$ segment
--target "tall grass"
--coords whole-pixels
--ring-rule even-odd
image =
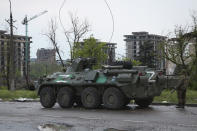
[[[164,102],[177,103],[178,101],[177,97],[177,93],[176,91],[172,92],[168,90],[164,90],[161,95],[154,98],[154,102]],[[197,91],[195,90],[187,90],[186,97],[186,103],[189,104],[195,104],[193,103],[197,104]]]

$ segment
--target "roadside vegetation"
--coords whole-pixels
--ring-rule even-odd
[[[160,103],[173,103],[177,104],[178,101],[177,96],[177,92],[175,91],[173,92],[169,90],[164,90],[161,95],[154,98],[154,102],[158,103],[162,102]],[[195,90],[187,90],[186,97],[186,104],[197,104],[197,91]]]
[[[10,91],[6,88],[8,87],[0,87],[0,99],[5,100],[13,100],[19,98],[30,98],[35,99],[39,96],[37,96],[37,92],[36,91],[24,90],[20,90]]]
[[[33,63],[29,66],[31,66],[30,75],[31,79],[36,80],[40,78],[38,77],[43,77],[44,75],[48,75],[54,73],[54,72],[58,72],[62,71],[62,66],[60,65],[55,64],[43,63]]]

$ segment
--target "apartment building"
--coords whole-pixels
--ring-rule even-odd
[[[152,34],[150,34],[147,32],[142,31],[144,32],[132,32],[132,34],[130,35],[124,35],[125,39],[124,40],[126,43],[126,57],[131,59],[134,60],[139,60],[141,56],[142,57],[140,52],[141,48],[141,46],[146,46],[144,45],[148,43],[152,47],[149,50],[149,52],[153,52],[157,55],[160,55],[162,51],[158,50],[159,43],[165,40],[167,38],[164,36]],[[165,67],[165,60],[163,59],[159,59],[155,57],[156,58],[153,58],[154,67],[157,69],[164,69]],[[142,63],[144,62],[142,61],[141,61]]]
[[[25,46],[26,42],[26,36],[16,35],[13,36],[15,47],[15,61],[16,73],[19,75],[24,76],[27,69],[27,73],[29,73],[30,59],[30,49],[31,37],[29,37],[27,38],[28,42],[27,42],[29,45],[27,51]],[[0,69],[1,75],[5,75],[7,64],[8,51],[9,45],[8,47],[10,40],[10,34],[7,34],[7,32],[3,30],[0,30]],[[27,53],[27,57],[25,57],[26,55]],[[27,61],[27,65],[26,63]]]

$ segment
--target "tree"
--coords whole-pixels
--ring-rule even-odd
[[[173,63],[176,65],[174,73],[180,75],[180,79],[177,83],[176,89],[177,91],[178,103],[177,108],[184,108],[184,107],[186,100],[186,90],[191,82],[194,81],[196,81],[197,71],[197,29],[197,23],[196,19],[197,17],[193,17],[193,25],[191,29],[187,26],[183,28],[184,27],[178,26],[176,27],[174,33],[175,37],[170,39],[167,41],[161,44],[162,53],[164,58]],[[193,44],[194,46],[193,51],[190,49]]]
[[[197,45],[196,38],[196,24],[190,31],[188,26],[184,27],[178,26],[176,27],[174,33],[175,37],[170,39],[165,42],[161,44],[162,53],[164,58],[169,61],[175,64],[176,66],[174,73],[182,76],[183,78],[181,79],[187,80],[184,84],[185,88],[188,87],[189,83],[194,77],[197,73],[196,71],[194,71],[196,67],[197,57],[197,48],[196,43]],[[191,40],[194,46],[194,52],[190,52]]]
[[[107,48],[106,43],[100,42],[99,42],[93,37],[91,37],[87,39],[82,42],[75,43],[75,47],[73,49],[73,58],[81,57],[90,58],[95,58],[97,63],[96,64],[96,68],[99,68],[104,61],[106,61],[107,57],[107,53],[106,55],[105,51]]]
[[[133,66],[138,66],[142,65],[142,62],[141,62],[137,60],[133,60],[129,58],[125,57],[121,58],[123,59],[118,59],[118,61],[127,61],[131,62]]]
[[[192,32],[190,32],[185,35],[193,44],[193,53],[191,57],[192,61],[191,68],[192,68],[191,77],[190,85],[192,88],[197,90],[197,14],[196,14],[197,12],[194,12],[192,16],[193,24],[191,31]]]
[[[81,39],[85,37],[84,36],[90,31],[89,27],[90,29],[90,26],[87,21],[88,20],[85,20],[81,22],[79,18],[76,16],[74,16],[71,12],[70,14],[70,18],[72,27],[68,30],[64,32],[68,43],[70,48],[70,52],[71,60],[72,61],[74,57],[74,50],[76,45],[75,44],[80,42]]]
[[[59,51],[58,45],[56,39],[56,33],[58,26],[57,28],[57,24],[56,20],[51,18],[49,25],[48,32],[43,35],[47,36],[53,45],[58,55],[62,65],[64,68],[64,64]]]
[[[191,64],[191,56],[188,50],[189,43],[188,42],[188,37],[185,37],[186,31],[187,33],[187,28],[183,28],[180,26],[181,27],[177,27],[174,32],[175,36],[175,38],[170,39],[162,44],[162,51],[165,58],[176,65],[174,73],[180,75],[179,78],[180,79],[177,83],[176,87],[177,93],[178,103],[176,107],[179,108],[184,108],[186,101],[186,90],[189,84],[191,69],[190,62]]]
[[[186,27],[177,26],[174,31],[174,35],[175,37],[168,40],[161,44],[162,53],[164,58],[165,58],[176,65],[176,66],[179,70],[178,71],[179,74],[190,77],[193,75],[191,74],[197,74],[197,70],[194,69],[197,69],[197,16],[193,15],[192,16],[193,23],[192,26],[184,26]],[[193,51],[190,50],[190,47],[193,46]]]
[[[178,73],[180,74],[188,77],[190,73],[191,70],[190,69],[189,63],[191,58],[191,54],[189,54],[187,48],[189,45],[188,41],[190,40],[184,35],[187,33],[187,28],[180,27],[176,27],[175,31],[174,32],[175,38],[172,38],[168,40],[161,44],[162,53],[164,58],[165,58],[169,61],[175,64],[176,65],[176,69],[179,69]]]
[[[45,75],[51,74],[55,72],[58,72],[62,70],[62,67],[61,66],[54,63],[50,63],[50,64],[46,62],[45,63],[43,62],[41,63],[32,63],[31,66],[30,75],[31,79],[36,80],[40,78],[38,77],[43,77]]]

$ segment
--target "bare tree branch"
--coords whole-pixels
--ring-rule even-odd
[[[76,45],[75,44],[79,42],[90,30],[90,28],[89,30],[90,26],[87,21],[88,20],[80,21],[80,20],[77,16],[72,14],[71,12],[69,15],[70,16],[71,24],[72,27],[68,30],[65,32],[64,33],[70,48],[70,52],[71,60],[72,61],[74,57],[74,49]]]
[[[60,54],[59,49],[57,45],[56,37],[56,33],[57,29],[58,29],[56,20],[51,18],[48,29],[48,32],[44,34],[47,38],[48,37],[52,44],[53,44],[54,48],[56,51],[60,60],[63,67],[64,67],[64,64]]]

